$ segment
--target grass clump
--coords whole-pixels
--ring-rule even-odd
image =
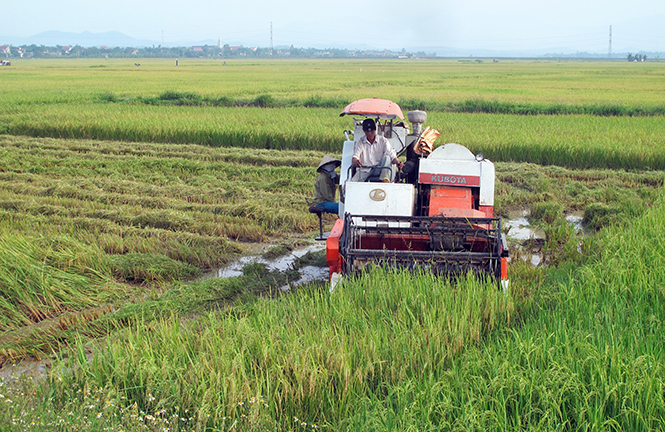
[[[275,100],[272,96],[267,94],[263,94],[256,97],[249,105],[251,106],[263,108],[275,107],[277,104]]]
[[[277,272],[270,272],[262,266],[247,265],[242,276],[230,278],[219,278],[211,277],[203,280],[186,282],[180,281],[165,285],[166,290],[163,294],[154,296],[144,301],[123,305],[117,312],[107,315],[95,324],[108,328],[116,328],[139,321],[146,324],[163,319],[171,319],[174,315],[182,317],[197,316],[213,310],[220,310],[233,305],[251,304],[260,296],[270,296],[279,291],[279,286],[288,283],[288,275]]]
[[[155,97],[139,97],[134,100],[149,105],[170,106],[168,105],[177,106],[200,106],[204,105],[206,101],[204,97],[194,92],[186,92],[169,90],[171,91],[166,91]],[[103,96],[101,101],[108,102],[132,102],[132,99],[120,99],[114,98],[114,100],[109,100]]]
[[[542,221],[546,224],[552,224],[563,216],[563,204],[556,202],[539,202],[535,203],[531,206],[531,217]]]
[[[633,171],[629,172],[606,169],[580,170],[566,168],[558,166],[541,166],[533,164],[523,164],[496,162],[497,172],[495,212],[504,216],[511,210],[529,208],[531,214],[530,219],[540,225],[557,224],[566,212],[583,211],[589,212],[583,223],[594,230],[604,225],[593,224],[591,216],[596,212],[596,208],[614,207],[617,217],[612,222],[625,222],[643,213],[661,195],[664,177],[662,173],[657,171]],[[605,224],[611,222],[606,219]]]
[[[596,231],[616,223],[621,217],[621,210],[619,205],[608,205],[604,203],[591,203],[585,210],[583,219],[583,223],[590,228]]]
[[[309,108],[340,108],[345,106],[352,101],[351,100],[334,98],[327,98],[321,95],[313,95],[303,100],[303,106]]]
[[[299,266],[308,266],[323,267],[327,267],[326,254],[326,250],[319,251],[309,251],[304,255],[298,259]]]
[[[616,104],[598,104],[580,105],[555,103],[551,104],[533,103],[518,103],[502,101],[478,99],[472,99],[459,102],[454,102],[437,106],[430,104],[423,104],[415,102],[418,106],[426,106],[432,111],[467,113],[503,114],[518,115],[587,115],[605,117],[615,117],[662,116],[665,112],[665,106],[641,107],[635,107]]]
[[[136,102],[148,105],[167,106],[191,106],[224,107],[247,107],[270,108],[290,106],[295,105],[291,102],[278,100],[270,94],[265,94],[259,95],[250,100],[244,99],[237,99],[226,96],[204,96],[195,92],[187,92],[170,90],[153,97],[120,98],[112,93],[105,93],[100,96],[100,101],[108,103],[127,103]],[[308,105],[295,103],[298,106],[306,106]],[[320,105],[325,106],[325,102]]]
[[[271,247],[262,254],[263,258],[270,260],[271,259],[275,259],[288,254],[292,252],[293,248],[290,244],[283,243]]]
[[[131,253],[129,254],[111,256],[110,259],[113,265],[113,272],[116,277],[125,281],[138,283],[149,282],[166,282],[199,276],[202,270],[189,264],[177,261],[157,253]]]
[[[637,217],[643,213],[649,203],[647,200],[635,195],[623,193],[616,193],[616,191],[609,191],[607,193],[616,194],[616,198],[609,200],[604,200],[600,202],[590,203],[585,207],[583,219],[583,224],[591,229],[598,231],[603,228],[623,223],[633,217]]]
[[[161,94],[158,99],[163,102],[167,102],[171,104],[180,105],[199,105],[203,101],[203,97],[193,92],[168,91]]]

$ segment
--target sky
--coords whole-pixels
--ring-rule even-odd
[[[271,26],[273,46],[286,46],[327,48],[346,47],[395,49],[421,47],[448,47],[462,49],[522,50],[567,48],[579,51],[606,53],[609,47],[609,29],[611,25],[613,51],[665,51],[665,0],[564,0],[552,1],[530,0],[455,0],[407,1],[385,0],[377,2],[339,0],[322,2],[314,0],[188,0],[116,0],[112,2],[95,0],[22,0],[3,4],[2,36],[27,37],[51,30],[78,33],[86,31],[94,33],[117,31],[137,39],[149,40],[168,45],[210,40],[237,45],[267,47],[271,46]]]

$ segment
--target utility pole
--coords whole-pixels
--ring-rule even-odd
[[[609,39],[608,56],[610,58],[612,58],[612,27],[610,24],[609,29]]]
[[[271,21],[270,26],[270,54],[272,57],[273,53],[273,24]]]

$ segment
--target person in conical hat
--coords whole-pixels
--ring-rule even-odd
[[[331,213],[338,213],[339,207],[335,197],[337,188],[339,183],[339,176],[334,170],[341,165],[341,160],[325,155],[316,170],[319,174],[315,182],[315,189],[313,205],[326,212]]]
[[[338,167],[342,164],[340,160],[327,155],[325,155],[320,163],[317,168],[317,172],[322,172],[322,170],[328,170],[332,167],[333,172],[334,168]],[[326,166],[330,164],[330,166],[326,167]]]

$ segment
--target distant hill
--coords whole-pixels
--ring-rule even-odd
[[[85,47],[99,47],[103,46],[112,47],[134,47],[138,48],[156,46],[160,44],[160,42],[149,40],[136,39],[116,31],[112,31],[100,33],[94,33],[87,31],[80,33],[76,33],[57,31],[47,31],[26,38],[6,37],[0,36],[0,44],[23,45],[33,45],[56,46],[77,45]]]

